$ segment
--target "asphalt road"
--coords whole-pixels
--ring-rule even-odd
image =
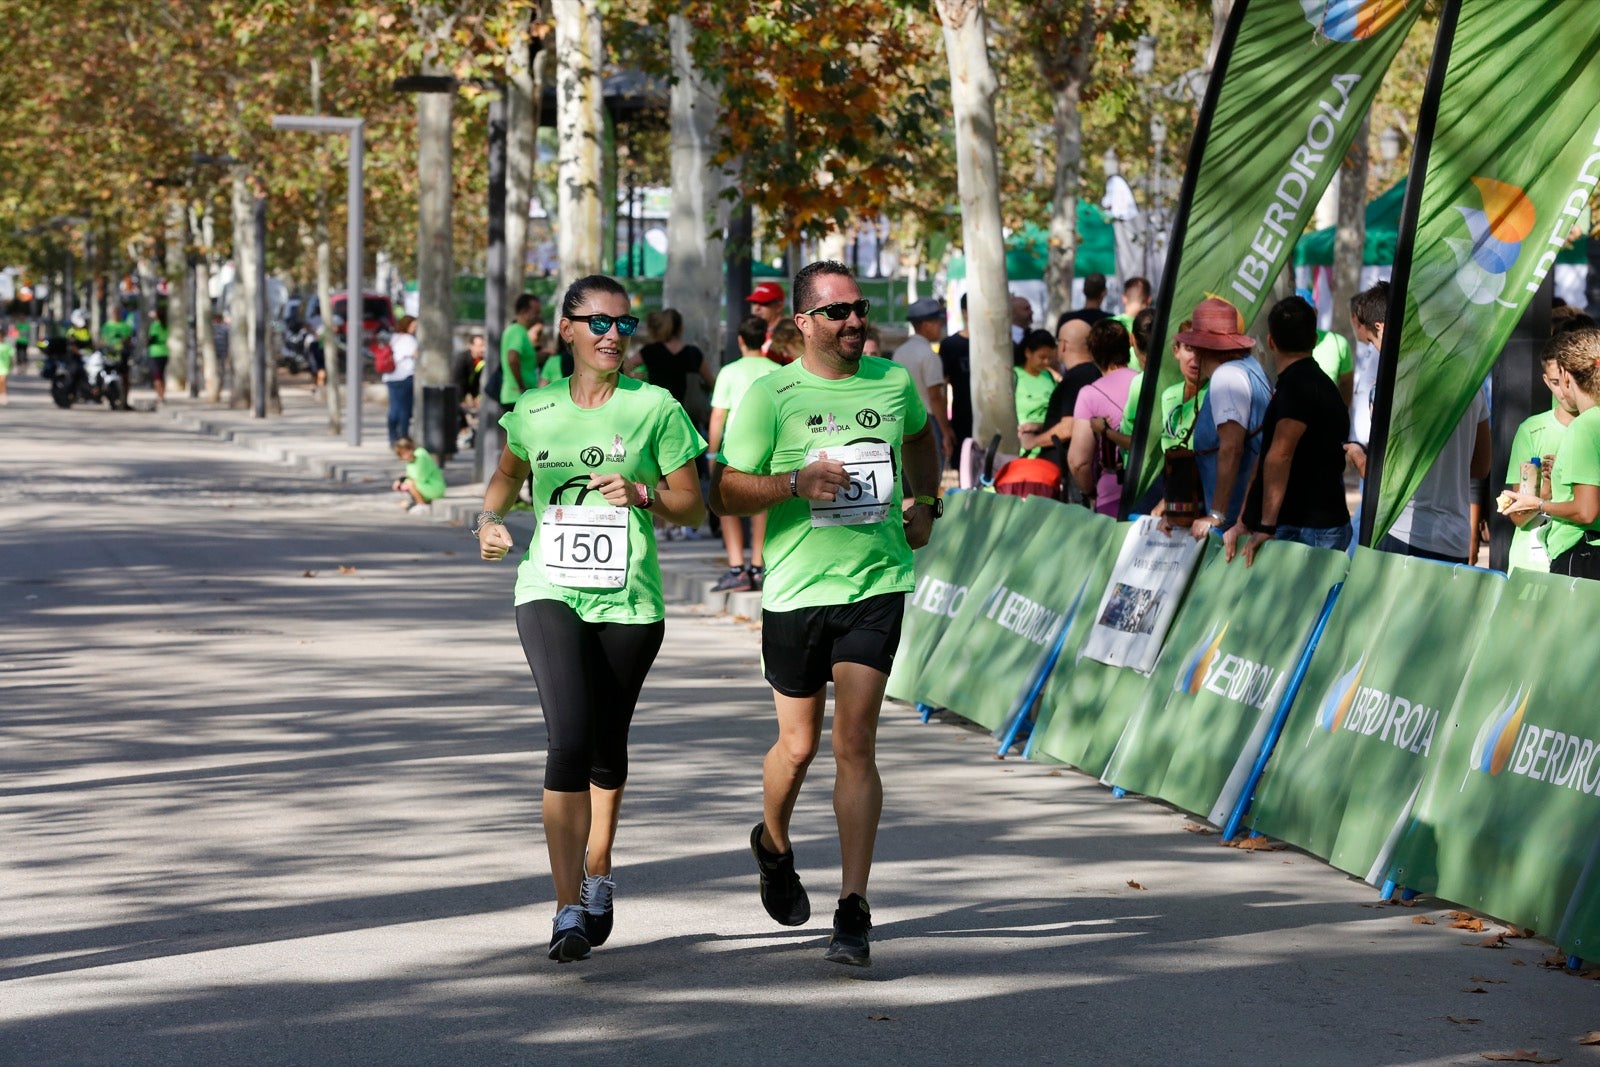
[[[1570,1064],[1600,1063],[1576,1038],[1600,1026],[1600,985],[1540,967],[1550,946],[1520,939],[1497,951],[1449,925],[1440,905],[1378,906],[1374,891],[1299,853],[1225,850],[1171,809],[1110,794],[1075,772],[995,757],[987,736],[952,721],[922,726],[907,707],[887,708],[880,743],[888,797],[871,897],[877,924],[871,970],[847,970],[821,961],[837,876],[824,755],[800,804],[795,837],[816,917],[802,930],[776,928],[761,911],[745,837],[759,813],[759,761],[773,732],[751,627],[676,608],[633,729],[633,767],[619,848],[617,933],[589,962],[558,967],[544,958],[552,907],[537,813],[544,733],[510,613],[511,567],[482,565],[461,527],[406,516],[384,490],[320,480],[151,414],[51,409],[38,380],[16,379],[0,433],[0,1064],[815,1064],[1104,1063],[1483,1064],[1482,1053],[1528,1049]]]

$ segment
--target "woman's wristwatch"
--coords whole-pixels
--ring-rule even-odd
[[[1227,517],[1223,512],[1212,510],[1207,512],[1206,519],[1215,527],[1220,528],[1226,521]]]

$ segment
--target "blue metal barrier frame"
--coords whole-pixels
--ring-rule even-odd
[[[1222,841],[1230,841],[1235,838],[1252,801],[1255,790],[1284,727],[1290,709],[1308,671],[1311,659],[1327,626],[1330,616],[1344,585],[1343,581],[1337,583],[1329,590],[1317,621],[1298,658],[1288,684],[1275,710],[1273,718],[1251,770],[1233,810],[1223,828]]]

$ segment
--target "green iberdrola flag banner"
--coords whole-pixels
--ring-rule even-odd
[[[1568,238],[1587,220],[1587,207],[1600,176],[1600,7],[1594,0],[1459,0],[1459,14],[1449,48],[1424,175],[1411,177],[1421,187],[1409,277],[1398,276],[1408,235],[1401,233],[1395,282],[1405,299],[1373,537],[1386,533],[1446,442]],[[1375,412],[1375,434],[1383,419]]]
[[[1164,335],[1152,339],[1160,386],[1142,390],[1143,408],[1136,432],[1144,447],[1140,488],[1148,487],[1160,467],[1152,405],[1164,389],[1180,380],[1180,372],[1166,351],[1178,324],[1198,302],[1214,294],[1237,306],[1248,326],[1267,306],[1274,282],[1286,264],[1323,191],[1340,166],[1387,69],[1421,9],[1421,0],[1237,0],[1234,38],[1219,60],[1213,110],[1201,115],[1189,161],[1191,189],[1175,239],[1177,260],[1170,263],[1160,299],[1168,307]]]
[[[1449,717],[1462,681],[1481,644],[1487,623],[1505,585],[1505,577],[1489,571],[1453,566],[1360,548],[1255,795],[1248,819],[1253,829],[1302,848],[1342,870],[1375,883],[1382,881],[1392,843],[1411,813],[1422,783],[1446,742]]]
[[[1437,733],[1435,763],[1386,873],[1398,884],[1465,905],[1552,938],[1564,952],[1585,957],[1600,956],[1600,717],[1595,714],[1595,634],[1600,632],[1600,596],[1577,594],[1569,577],[1519,571],[1511,576],[1463,681],[1456,705]]]

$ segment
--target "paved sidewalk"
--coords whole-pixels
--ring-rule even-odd
[[[879,739],[886,803],[873,880],[874,966],[858,973],[821,961],[838,871],[824,753],[796,810],[797,853],[815,911],[805,928],[777,928],[761,912],[746,838],[760,807],[760,761],[774,734],[751,625],[679,603],[633,724],[629,789],[619,846],[617,933],[589,962],[558,967],[543,957],[552,907],[537,813],[544,733],[510,613],[511,568],[478,562],[461,527],[405,515],[385,488],[396,465],[379,444],[351,453],[297,409],[266,423],[177,403],[161,414],[52,409],[38,381],[23,380],[0,415],[7,453],[0,474],[0,1061],[0,1065],[483,1064],[817,1065],[1072,1064],[1483,1065],[1483,1054],[1532,1050],[1570,1066],[1600,1063],[1576,1038],[1600,1026],[1600,985],[1540,967],[1549,946],[1524,940],[1485,950],[1434,902],[1379,906],[1371,889],[1297,853],[1228,850],[1162,805],[1114,798],[1094,780],[1060,768],[995,758],[989,736],[951,719],[924,726],[904,705],[886,707]],[[669,544],[673,569],[714,575],[713,549]],[[234,441],[184,428],[187,418],[208,422]],[[293,467],[327,460],[333,479]],[[475,510],[469,486],[450,494]]]

